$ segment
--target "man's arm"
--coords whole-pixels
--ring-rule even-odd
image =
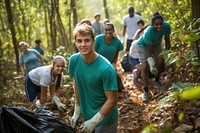
[[[124,24],[123,30],[122,37],[125,37],[126,31],[127,26],[125,25]]]
[[[103,106],[102,107],[100,111],[100,112],[104,117],[108,115],[113,109],[117,104],[118,99],[117,92],[118,91],[105,91],[105,92],[107,99]]]
[[[74,89],[75,99],[75,104],[81,105],[80,104],[78,93],[78,90],[75,79],[73,79],[74,83],[73,81],[74,85]]]

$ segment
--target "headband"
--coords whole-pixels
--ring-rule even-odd
[[[54,61],[53,59],[53,64],[54,64],[58,61],[63,61],[65,60],[61,57],[56,58]]]

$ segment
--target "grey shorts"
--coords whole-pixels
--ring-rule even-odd
[[[146,50],[146,49],[142,47],[138,47],[139,59],[140,62],[144,62],[147,61]],[[155,57],[160,57],[158,56],[162,57],[163,56],[159,54],[163,51],[163,49],[161,45],[157,45],[159,46],[153,46],[152,50],[154,50],[152,52]]]
[[[95,133],[117,133],[117,129],[118,121],[114,122],[113,124],[104,126],[99,126],[95,128]]]

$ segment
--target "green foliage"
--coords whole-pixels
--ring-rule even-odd
[[[154,133],[156,129],[155,125],[154,124],[150,124],[148,125],[143,129],[141,133]]]
[[[180,96],[182,96],[180,97],[184,99],[193,100],[200,99],[200,84],[199,86],[191,87],[186,90],[183,91]]]
[[[195,85],[196,84],[190,83],[185,83],[180,82],[176,83],[173,83],[171,87],[169,88],[168,95],[161,99],[158,103],[158,105],[163,106],[161,105],[169,104],[175,101],[179,100],[179,97],[183,90],[187,89]]]
[[[178,121],[181,122],[182,122],[182,121],[184,117],[184,113],[182,112],[181,111],[178,115]]]

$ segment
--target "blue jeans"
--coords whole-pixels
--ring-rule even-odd
[[[34,84],[31,80],[28,74],[27,75],[25,78],[25,84],[24,82],[25,87],[25,90],[28,103],[29,102],[33,102],[37,95],[37,93],[40,93],[41,91],[41,87]]]

